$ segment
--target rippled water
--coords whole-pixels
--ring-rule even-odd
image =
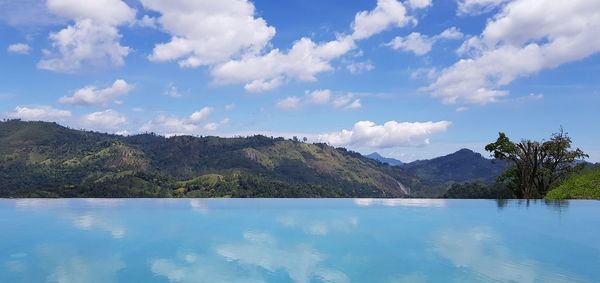
[[[21,200],[0,200],[0,282],[584,282],[600,282],[600,201],[572,201],[568,203],[520,202],[501,202],[482,200],[395,200],[353,199],[332,200],[314,199],[281,200],[269,199],[110,200],[102,199],[50,200],[25,199]]]

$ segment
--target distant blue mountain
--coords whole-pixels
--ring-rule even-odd
[[[393,158],[389,158],[381,156],[379,153],[375,152],[372,153],[365,156],[371,159],[376,160],[380,162],[388,164],[392,166],[396,166],[404,164],[405,163],[401,161]]]

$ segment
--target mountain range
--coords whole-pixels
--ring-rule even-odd
[[[379,197],[440,196],[449,184],[474,180],[491,181],[503,170],[505,164],[485,159],[481,155],[465,149],[443,157],[404,164],[392,161],[382,162],[342,148],[337,148],[321,143],[312,144],[260,135],[234,138],[182,136],[167,137],[151,134],[125,136],[71,129],[50,122],[26,122],[18,120],[0,121],[0,196],[5,197]]]
[[[392,166],[396,166],[404,164],[405,163],[397,159],[385,157],[376,152],[374,152],[372,153],[364,156],[380,162],[385,163]]]

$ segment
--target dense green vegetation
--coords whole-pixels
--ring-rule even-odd
[[[466,148],[445,156],[393,166],[342,148],[336,148],[323,144],[310,144],[297,140],[259,136],[229,138],[181,136],[167,138],[150,133],[131,136],[122,136],[70,129],[54,123],[9,120],[0,123],[0,197],[433,197],[456,198],[539,198],[547,195],[547,199],[584,198],[599,198],[600,168],[569,178],[580,171],[584,164],[575,165],[577,158],[586,156],[579,149],[571,150],[571,139],[563,132],[553,135],[549,141],[539,142],[525,140],[515,144],[502,134],[498,140],[487,147],[498,159],[490,160]]]
[[[575,164],[579,160],[588,157],[580,148],[571,149],[572,141],[566,132],[561,128],[559,132],[553,134],[549,140],[540,142],[524,139],[519,142],[513,142],[503,133],[499,133],[499,138],[494,142],[489,144],[485,147],[496,159],[509,161],[510,166],[498,179],[499,183],[509,189],[514,197],[530,199],[535,198],[543,198],[549,191],[557,186],[567,178],[583,169],[583,164]]]
[[[556,188],[550,191],[545,198],[549,200],[574,199],[593,199],[600,200],[600,165],[595,168],[569,178]]]
[[[458,183],[451,185],[449,189],[443,194],[443,198],[464,199],[509,199],[513,197],[511,193],[504,187],[498,184],[492,184],[480,182],[468,182],[464,183]]]
[[[471,182],[475,182],[488,185],[493,183],[496,179],[507,166],[504,161],[486,159],[480,154],[467,149],[462,149],[454,153],[444,156],[428,160],[422,160],[409,163],[402,165],[406,173],[417,177],[419,184],[416,188],[427,188],[420,190],[414,190],[412,195],[426,197],[434,196],[436,197],[443,196],[447,190],[458,183]],[[464,196],[467,198],[478,198],[475,194],[474,196]]]
[[[0,123],[0,196],[7,197],[242,197],[402,197],[407,195],[404,186],[411,186],[416,180],[399,168],[386,165],[364,157],[357,153],[321,144],[308,144],[294,140],[261,136],[232,138],[179,136],[168,138],[151,134],[136,135],[127,137],[69,129],[53,123],[10,120]]]

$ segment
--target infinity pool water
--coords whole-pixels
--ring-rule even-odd
[[[95,199],[55,200],[22,199],[18,200],[0,200],[0,282],[301,282],[600,282],[600,201],[572,201],[567,203],[521,202],[500,202],[488,200],[436,200],[414,199],[389,200],[373,199],[255,199],[117,200]]]

